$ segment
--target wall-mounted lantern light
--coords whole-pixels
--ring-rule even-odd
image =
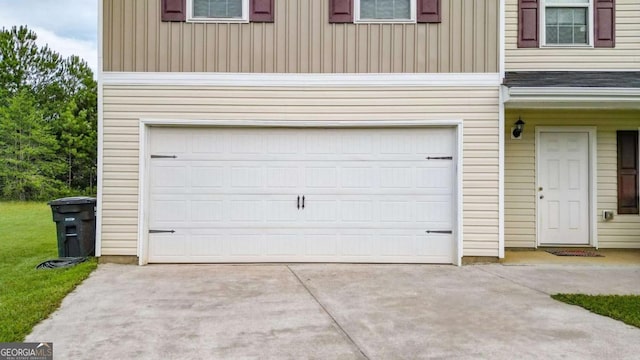
[[[524,129],[525,122],[519,117],[517,121],[514,123],[514,127],[512,127],[512,139],[521,139],[522,134]]]

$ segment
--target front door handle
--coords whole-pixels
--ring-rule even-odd
[[[540,197],[540,199],[544,199],[544,195],[540,195],[539,199]]]
[[[306,208],[305,207],[305,196],[302,196],[302,209]]]
[[[300,209],[300,196],[298,196],[297,199],[297,209]]]

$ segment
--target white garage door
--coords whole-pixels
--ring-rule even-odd
[[[454,219],[455,160],[455,130],[450,128],[373,129],[173,128],[153,127],[150,132],[148,195],[148,261],[153,262],[371,262],[455,263]]]

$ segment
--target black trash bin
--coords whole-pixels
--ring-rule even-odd
[[[58,253],[59,257],[78,257],[93,256],[95,253],[95,241],[96,219],[95,213],[96,199],[89,197],[69,197],[55,200],[48,202],[52,209],[53,219],[57,226]]]

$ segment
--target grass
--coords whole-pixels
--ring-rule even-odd
[[[33,327],[58,308],[63,298],[85,279],[98,266],[95,258],[89,261],[68,269],[36,270],[35,266],[43,261],[58,258],[55,224],[52,220],[50,207],[42,203],[22,203],[0,202],[0,342],[21,342]]]
[[[627,324],[640,328],[640,295],[593,295],[571,294],[558,294],[551,297],[555,299],[570,304],[580,306],[594,313],[622,321]]]

